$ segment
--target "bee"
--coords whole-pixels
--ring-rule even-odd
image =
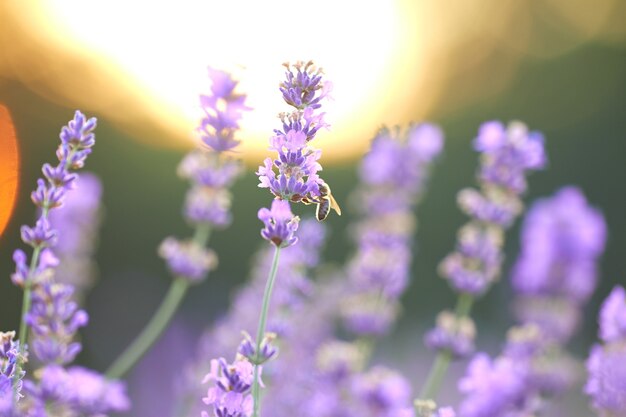
[[[319,185],[319,191],[320,193],[319,197],[305,197],[300,200],[305,204],[317,204],[316,213],[316,219],[321,222],[327,218],[331,210],[334,210],[340,217],[341,213],[341,208],[332,195],[331,190],[327,183],[323,182]]]

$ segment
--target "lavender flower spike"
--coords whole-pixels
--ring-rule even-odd
[[[525,125],[519,122],[512,122],[506,129],[502,123],[493,121],[482,125],[474,142],[475,149],[481,153],[481,164],[477,175],[481,190],[471,189],[462,190],[458,196],[458,205],[470,217],[470,221],[459,230],[456,249],[440,263],[439,273],[459,295],[455,312],[457,324],[443,327],[441,319],[436,328],[428,333],[425,341],[428,346],[437,350],[438,354],[420,395],[421,400],[434,399],[452,358],[472,354],[470,333],[462,329],[467,327],[458,325],[469,316],[475,297],[483,295],[499,277],[503,258],[502,248],[504,241],[504,233],[524,208],[520,197],[526,189],[526,176],[529,171],[542,169],[547,162],[541,134],[529,131]]]
[[[47,285],[46,280],[51,279],[50,268],[57,265],[58,261],[49,248],[55,246],[57,239],[57,232],[52,229],[48,217],[50,210],[61,206],[66,193],[72,186],[76,176],[71,170],[83,167],[86,159],[95,143],[95,136],[93,132],[96,126],[96,118],[87,119],[80,111],[76,111],[73,119],[62,130],[60,134],[61,142],[56,153],[59,163],[56,168],[46,163],[42,169],[45,179],[41,178],[37,180],[37,189],[30,195],[33,202],[40,210],[40,214],[35,227],[23,226],[21,230],[22,240],[33,248],[33,253],[29,268],[27,268],[27,258],[24,252],[19,249],[15,251],[13,258],[16,263],[16,272],[12,277],[13,283],[24,288],[21,322],[18,335],[20,351],[16,365],[17,370],[14,374],[14,385],[22,371],[22,360],[25,356],[25,347],[27,340],[27,317],[30,313],[31,307],[31,290],[41,285]]]
[[[158,253],[165,261],[168,269],[174,275],[174,279],[160,306],[144,329],[135,340],[114,362],[107,371],[108,377],[120,377],[131,369],[154,343],[165,329],[177,310],[190,286],[202,282],[217,265],[217,255],[206,247],[212,229],[224,229],[231,223],[230,207],[232,198],[228,189],[242,173],[241,163],[227,154],[241,143],[236,137],[243,111],[251,110],[245,104],[246,96],[236,92],[237,82],[226,72],[210,68],[208,70],[211,85],[211,95],[200,95],[200,103],[204,113],[197,131],[204,146],[189,153],[181,162],[178,168],[178,175],[191,183],[185,200],[183,215],[194,231],[194,238],[182,240],[172,237],[166,237],[159,247]]]
[[[600,311],[600,328],[599,333],[604,345],[597,344],[593,346],[589,357],[587,361],[588,379],[584,389],[585,393],[591,397],[593,407],[600,417],[616,417],[626,414],[626,327],[623,321],[626,316],[626,292],[623,287],[615,287],[603,304]]]
[[[308,63],[298,62],[292,65],[286,64],[286,79],[281,85],[280,89],[286,103],[295,109],[290,113],[282,113],[280,117],[282,121],[282,129],[275,129],[275,135],[270,138],[270,149],[276,151],[277,159],[267,158],[257,172],[260,188],[269,188],[275,197],[284,200],[295,202],[317,201],[320,197],[320,186],[324,186],[324,181],[317,174],[322,168],[318,161],[322,152],[309,146],[319,129],[328,126],[323,119],[324,113],[318,113],[322,101],[328,94],[331,87],[329,82],[322,80],[322,72],[309,61]]]
[[[562,394],[575,384],[578,368],[576,361],[563,349],[576,329],[584,303],[595,286],[596,261],[603,249],[606,229],[602,215],[587,204],[581,191],[573,187],[565,187],[553,197],[539,200],[531,207],[523,225],[521,254],[512,272],[512,283],[517,296],[514,304],[520,324],[509,331],[506,345],[499,356],[493,360],[484,354],[477,355],[469,365],[467,376],[460,381],[459,388],[465,395],[460,407],[462,415],[469,417],[545,414],[545,405],[550,398]]]

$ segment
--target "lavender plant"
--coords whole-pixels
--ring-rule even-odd
[[[227,314],[202,335],[197,355],[176,380],[181,398],[173,416],[260,417],[262,407],[265,417],[456,417],[453,407],[438,407],[435,401],[450,362],[473,355],[476,327],[470,316],[472,304],[496,282],[502,271],[504,234],[522,212],[527,173],[546,167],[543,138],[516,121],[506,127],[497,121],[482,125],[473,146],[482,154],[478,177],[481,188],[461,190],[457,202],[471,220],[459,230],[457,248],[441,262],[440,273],[459,296],[456,310],[440,312],[435,327],[425,335],[425,345],[438,352],[423,388],[416,401],[407,375],[373,360],[376,339],[389,333],[400,311],[400,297],[409,284],[416,207],[423,196],[430,169],[443,147],[443,132],[432,124],[411,125],[408,129],[381,129],[359,168],[359,184],[351,199],[358,217],[351,230],[357,249],[342,268],[319,268],[327,230],[321,222],[333,210],[341,214],[328,185],[319,177],[321,152],[310,145],[320,129],[328,126],[320,109],[332,86],[312,62],[288,64],[279,92],[292,111],[280,114],[281,126],[268,141],[275,155],[258,168],[259,187],[269,189],[273,197],[270,207],[258,210],[262,238],[267,241],[256,257],[250,283],[237,293]],[[78,112],[61,133],[57,167],[46,164],[31,198],[39,210],[35,226],[21,228],[22,240],[34,249],[30,258],[20,248],[14,252],[15,271],[11,280],[25,291],[19,332],[0,332],[0,417],[101,417],[130,409],[124,383],[116,379],[127,373],[164,331],[190,287],[204,280],[217,264],[217,255],[206,247],[211,231],[226,228],[232,221],[230,187],[244,169],[231,155],[240,141],[236,138],[246,99],[229,73],[210,68],[211,94],[199,98],[205,114],[197,130],[204,146],[186,155],[177,172],[191,184],[182,214],[194,230],[193,239],[165,238],[158,251],[174,278],[166,297],[141,334],[110,367],[106,377],[93,370],[71,364],[82,347],[75,334],[88,323],[87,313],[79,308],[80,294],[87,285],[98,214],[99,185],[93,177],[84,176],[77,190],[78,176],[74,171],[82,167],[93,146],[96,121]],[[458,386],[463,398],[458,407],[459,417],[503,417],[545,415],[547,402],[573,388],[581,368],[566,347],[582,322],[582,310],[596,287],[599,258],[604,249],[607,229],[601,212],[589,206],[581,190],[568,186],[549,199],[538,200],[529,211],[523,225],[521,253],[511,272],[516,323],[509,331],[501,353],[494,357],[481,352],[473,356]],[[600,312],[600,343],[594,346],[587,361],[588,378],[584,390],[600,417],[616,417],[626,414],[626,290],[617,286],[605,301]],[[316,219],[301,220],[292,210],[297,203],[317,205]],[[264,380],[273,387],[261,395]]]
[[[524,208],[520,196],[526,189],[526,172],[544,168],[546,161],[542,137],[539,133],[529,132],[521,122],[513,122],[506,129],[500,122],[489,122],[482,125],[474,142],[475,149],[482,153],[481,166],[478,173],[481,190],[463,189],[458,196],[459,207],[472,219],[459,230],[457,249],[443,260],[440,267],[440,274],[449,282],[452,289],[460,295],[454,313],[445,311],[439,316],[436,327],[425,336],[426,345],[438,352],[428,377],[419,396],[420,401],[435,400],[451,360],[467,356],[473,351],[474,326],[469,316],[475,298],[484,294],[498,277],[503,259],[502,246],[505,232]]]
[[[579,374],[578,362],[566,352],[565,346],[578,326],[583,307],[595,287],[598,257],[604,249],[606,229],[602,215],[588,205],[581,191],[573,187],[565,187],[552,198],[539,200],[530,209],[523,226],[521,254],[513,270],[512,283],[517,295],[515,303],[519,324],[510,330],[502,354],[492,360],[486,353],[477,354],[469,364],[466,376],[459,381],[459,389],[465,396],[460,405],[461,416],[471,417],[545,414],[545,404],[550,398],[561,395],[572,388]]]
[[[227,152],[234,150],[241,141],[235,137],[243,111],[250,110],[245,104],[246,96],[235,91],[237,83],[227,72],[209,68],[208,72],[212,83],[210,95],[200,95],[200,101],[204,115],[197,130],[205,147],[194,150],[185,157],[178,168],[178,175],[191,183],[191,187],[187,194],[183,212],[187,221],[195,230],[193,239],[179,240],[173,237],[167,237],[159,247],[159,255],[165,259],[168,268],[175,277],[162,303],[148,324],[135,340],[109,368],[107,375],[113,378],[119,378],[128,372],[154,343],[166,328],[177,310],[190,286],[206,279],[208,272],[217,266],[217,255],[206,247],[212,229],[223,229],[231,223],[230,207],[232,199],[229,188],[242,172],[240,161],[228,156]]]
[[[63,230],[53,230],[49,220],[50,211],[63,205],[66,195],[78,178],[74,170],[82,168],[95,143],[96,118],[88,119],[78,110],[73,119],[61,130],[61,143],[57,150],[58,166],[44,164],[42,171],[45,178],[38,179],[36,189],[30,197],[39,209],[39,217],[34,227],[23,226],[21,230],[22,240],[34,249],[28,266],[26,253],[18,248],[13,256],[17,269],[11,278],[14,284],[24,288],[23,308],[18,340],[14,340],[15,332],[2,333],[0,337],[0,410],[3,416],[44,416],[49,415],[94,416],[128,409],[129,404],[123,383],[106,379],[96,372],[78,366],[64,367],[72,362],[81,349],[81,344],[74,340],[77,330],[87,324],[88,316],[72,299],[73,285],[56,282],[55,275],[59,260],[53,251],[58,240],[73,238],[63,235]],[[25,363],[34,356],[33,372],[26,377]],[[31,343],[28,342],[28,327],[32,330]]]

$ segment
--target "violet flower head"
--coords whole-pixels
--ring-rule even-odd
[[[235,138],[235,134],[239,127],[239,121],[244,111],[251,110],[245,104],[246,95],[235,93],[237,82],[227,73],[220,70],[209,68],[208,73],[212,82],[211,95],[200,95],[200,102],[205,114],[198,128],[203,143],[218,153],[232,150],[241,142]]]
[[[43,363],[49,363],[66,364],[72,361],[81,349],[81,344],[72,341],[77,330],[87,324],[88,316],[86,312],[78,309],[76,302],[72,300],[73,287],[65,284],[46,283],[36,287],[32,294],[32,306],[25,319],[34,332],[31,350]]]
[[[425,342],[426,346],[433,350],[444,350],[448,351],[456,358],[464,358],[474,352],[474,341],[476,333],[475,326],[471,318],[467,317],[460,318],[449,311],[443,311],[438,315],[435,328],[429,331],[425,336]]]
[[[215,417],[248,417],[252,415],[253,399],[250,392],[254,378],[254,365],[245,359],[237,359],[232,364],[228,364],[224,358],[217,360],[212,360],[210,373],[205,376],[203,383],[211,382],[215,384],[207,390],[207,396],[203,398],[203,402],[207,405],[212,406]],[[207,413],[203,411],[202,415],[208,417]]]
[[[603,252],[606,238],[606,227],[602,214],[588,204],[580,189],[573,187],[565,187],[558,191],[554,197],[537,201],[530,210],[524,222],[522,236],[522,253],[516,265],[512,279],[515,290],[524,294],[539,295],[564,296],[577,303],[585,302],[594,290],[597,272],[596,261]]]
[[[623,287],[616,286],[604,302],[600,311],[599,324],[599,337],[606,343],[622,340],[626,340],[626,292]]]
[[[604,341],[603,345],[597,344],[592,347],[587,363],[588,379],[584,388],[585,393],[591,397],[593,407],[601,417],[614,417],[626,414],[626,333],[624,326],[624,319],[626,308],[625,291],[623,287],[615,287],[603,304],[600,311],[600,338]]]
[[[14,381],[14,375],[17,370],[16,364],[20,356],[20,350],[18,342],[14,340],[15,336],[15,332],[0,332],[0,415],[8,414],[11,410],[13,405],[13,396],[15,390],[18,399],[22,398],[22,379],[26,373],[22,370],[15,383]]]
[[[457,197],[459,206],[472,220],[460,231],[457,250],[446,257],[440,265],[440,275],[448,280],[454,290],[461,293],[468,293],[475,296],[483,294],[498,277],[503,258],[501,251],[504,230],[508,229],[524,208],[520,196],[526,189],[526,175],[531,171],[541,169],[546,165],[546,157],[542,137],[539,133],[529,132],[524,124],[512,121],[506,129],[500,122],[489,122],[482,125],[473,146],[482,154],[478,178],[481,186],[480,190],[470,189],[462,190]]]
[[[465,397],[459,408],[460,415],[464,417],[505,417],[515,404],[524,398],[524,393],[528,370],[525,363],[521,363],[507,357],[502,357],[492,360],[488,355],[481,353],[474,356],[467,369],[467,375],[459,381],[458,388]]]
[[[166,260],[168,268],[173,275],[183,278],[191,282],[200,282],[205,279],[209,271],[214,270],[217,266],[217,256],[211,249],[205,248],[191,241],[179,241],[172,237],[167,237],[161,244],[158,251],[159,255]]]
[[[261,232],[262,237],[270,242],[277,247],[282,248],[294,245],[299,240],[295,235],[299,222],[299,217],[293,215],[289,202],[276,199],[272,201],[271,209],[261,208],[258,213],[258,217],[265,225]]]
[[[520,321],[535,323],[544,329],[546,335],[563,342],[570,339],[577,327],[582,313],[582,306],[586,303],[596,286],[597,274],[597,263],[604,249],[606,237],[606,227],[602,214],[588,204],[582,192],[576,187],[565,187],[558,191],[553,198],[539,200],[531,207],[523,225],[521,242],[522,246],[521,254],[513,269],[512,278],[513,287],[520,297],[516,304],[516,313]]]
[[[55,282],[70,284],[75,287],[74,298],[82,299],[84,291],[93,284],[96,274],[96,267],[92,258],[95,251],[97,242],[96,235],[101,222],[102,212],[100,204],[102,195],[102,184],[97,176],[84,171],[74,183],[74,188],[67,193],[63,206],[50,212],[49,217],[50,223],[53,228],[60,231],[60,236],[54,250],[59,260],[54,276]]]
[[[276,129],[274,135],[270,139],[270,149],[279,153],[275,159],[267,158],[257,172],[260,188],[269,188],[276,198],[293,202],[306,201],[316,202],[320,195],[319,187],[325,183],[317,174],[322,168],[318,161],[322,152],[309,146],[320,128],[329,126],[323,120],[324,114],[318,112],[322,101],[327,95],[331,84],[322,80],[322,72],[309,61],[308,63],[298,62],[292,65],[286,64],[286,80],[280,85],[280,90],[286,103],[296,109],[290,113],[282,113],[280,117],[282,122],[282,129]]]
[[[409,283],[409,272],[412,254],[411,247],[412,236],[416,226],[413,210],[424,190],[430,167],[443,148],[443,134],[438,127],[428,124],[416,124],[403,131],[382,129],[372,142],[370,152],[364,157],[359,170],[359,175],[362,185],[354,192],[353,201],[362,217],[354,229],[354,235],[358,248],[356,254],[348,263],[346,270],[349,282],[341,313],[344,323],[349,330],[358,335],[381,335],[389,331],[399,312],[399,299]]]

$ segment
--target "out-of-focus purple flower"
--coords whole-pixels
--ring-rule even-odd
[[[378,415],[385,416],[392,416],[407,410],[411,410],[411,388],[409,382],[402,376],[398,373],[382,366],[376,366],[354,379],[352,383],[352,388],[357,399],[361,401],[368,408],[378,411]]]
[[[406,131],[382,129],[372,142],[370,151],[363,159],[359,172],[362,184],[354,195],[354,201],[363,217],[355,228],[355,237],[358,247],[356,254],[348,263],[346,270],[349,280],[346,297],[342,303],[341,314],[347,328],[358,335],[381,335],[388,332],[399,311],[399,298],[408,284],[411,259],[411,241],[415,226],[413,211],[424,188],[431,164],[441,151],[443,144],[443,134],[438,127],[428,124],[411,125]]]
[[[600,326],[599,331],[600,338],[606,343],[622,340],[626,340],[626,292],[623,287],[616,286],[604,302],[600,311],[600,315],[599,322]]]
[[[235,92],[237,83],[229,73],[209,67],[208,71],[212,84],[210,95],[200,95],[200,102],[205,114],[198,129],[201,139],[208,148],[196,149],[187,154],[178,166],[178,177],[188,180],[191,186],[187,193],[183,210],[184,217],[197,232],[196,236],[208,237],[209,230],[226,228],[232,221],[231,211],[232,196],[228,189],[242,173],[242,165],[239,161],[226,156],[226,152],[234,150],[240,141],[235,138],[243,112],[251,109],[245,105],[246,96]],[[168,236],[161,244],[158,250],[160,256],[164,258],[171,273],[190,282],[196,283],[205,279],[210,271],[217,267],[217,257],[215,253],[194,240],[182,241]]]
[[[543,139],[539,133],[529,133],[525,125],[519,122],[513,122],[506,128],[499,122],[487,122],[480,128],[478,136],[475,140],[475,148],[482,153],[481,164],[478,175],[481,186],[480,191],[472,189],[462,190],[459,194],[458,201],[460,208],[472,218],[469,224],[460,232],[457,250],[444,259],[440,268],[441,275],[448,280],[455,291],[477,295],[483,294],[498,277],[502,261],[501,248],[503,241],[503,231],[511,226],[516,217],[521,213],[523,206],[519,196],[526,190],[526,176],[529,171],[541,169],[545,166],[547,160],[543,146]]]
[[[239,354],[247,359],[252,363],[256,365],[262,364],[273,358],[277,355],[278,351],[277,347],[274,346],[273,341],[276,337],[276,333],[267,333],[261,342],[259,351],[257,353],[256,343],[245,330],[243,333],[244,338],[237,350]]]
[[[72,300],[73,287],[65,284],[46,283],[36,287],[32,294],[32,304],[31,309],[25,318],[28,324],[33,330],[34,338],[31,344],[31,349],[38,359],[47,364],[51,363],[66,364],[72,361],[81,349],[81,344],[72,341],[77,330],[87,324],[88,316],[86,312],[78,309],[76,302]]]
[[[454,313],[447,311],[443,311],[438,315],[435,328],[429,331],[425,336],[425,343],[428,348],[435,350],[445,350],[450,352],[455,358],[463,358],[470,354],[474,351],[474,340],[476,332],[475,326],[471,318],[467,317],[458,318]]]
[[[524,398],[524,392],[528,371],[526,364],[506,357],[500,357],[494,360],[484,353],[480,353],[473,358],[468,367],[466,376],[459,381],[459,390],[466,396],[459,408],[460,415],[464,417],[504,417],[511,408]]]
[[[207,248],[201,246],[192,241],[180,241],[172,237],[167,237],[161,244],[158,251],[160,256],[166,260],[168,268],[173,275],[183,278],[191,282],[199,282],[205,279],[209,271],[213,270],[217,265],[217,257],[213,251]]]
[[[261,208],[258,213],[258,217],[265,225],[261,232],[262,237],[276,246],[282,248],[294,245],[299,240],[295,235],[299,222],[299,217],[293,215],[289,202],[276,199],[272,201],[271,209]]]
[[[223,152],[232,150],[241,142],[235,138],[235,133],[239,127],[239,121],[244,111],[251,110],[245,104],[246,95],[234,93],[237,83],[228,73],[209,67],[208,72],[212,82],[211,95],[200,95],[200,102],[205,114],[198,129],[203,142],[215,152]]]
[[[74,189],[67,192],[63,206],[50,212],[49,217],[50,223],[53,228],[59,231],[60,238],[55,247],[55,254],[59,259],[54,276],[55,282],[70,284],[75,288],[74,295],[75,299],[82,299],[84,291],[92,285],[96,275],[95,270],[96,268],[92,259],[94,254],[96,243],[96,235],[102,218],[100,203],[102,192],[102,185],[97,176],[84,171],[74,183]]]
[[[545,153],[543,136],[537,132],[529,132],[526,126],[520,122],[512,122],[505,128],[503,124],[493,120],[482,125],[474,144],[475,148],[483,154],[483,159],[479,178],[486,183],[505,188],[517,194],[523,193],[526,188],[526,171],[544,168],[547,163],[547,157]]]
[[[252,415],[253,399],[250,392],[254,378],[254,365],[245,359],[237,359],[232,364],[228,364],[225,359],[221,358],[220,360],[212,360],[210,373],[205,376],[203,383],[211,382],[215,384],[208,389],[206,397],[203,398],[203,402],[207,405],[212,406],[215,417],[248,417]],[[205,411],[202,414],[208,416]]]
[[[601,307],[599,321],[600,327],[599,334],[604,343],[603,345],[597,344],[592,347],[587,363],[588,378],[584,389],[585,393],[591,397],[593,406],[600,417],[612,417],[626,414],[626,333],[624,329],[624,316],[626,309],[625,291],[623,287],[615,287],[611,293],[605,300]]]
[[[31,412],[44,408],[55,415],[66,415],[103,416],[109,413],[126,411],[131,407],[126,392],[125,384],[118,381],[108,380],[100,374],[91,370],[77,366],[66,369],[56,364],[51,364],[39,370],[39,381],[38,385],[29,380],[24,389],[28,391],[30,402],[25,409]]]
[[[522,253],[515,266],[512,279],[515,290],[525,295],[558,296],[567,298],[578,304],[586,302],[595,287],[597,271],[596,261],[603,251],[606,238],[606,228],[602,214],[597,210],[589,206],[582,192],[576,187],[564,187],[553,198],[540,200],[530,209],[523,226],[522,243]]]

